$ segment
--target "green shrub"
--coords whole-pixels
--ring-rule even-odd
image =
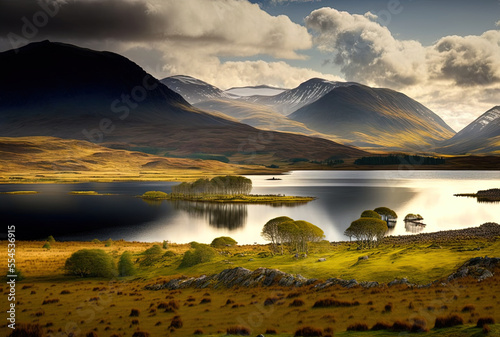
[[[213,247],[218,248],[224,247],[227,246],[233,246],[237,244],[237,242],[233,239],[231,237],[223,236],[221,237],[215,238],[210,245]]]
[[[100,243],[102,242],[98,239],[96,238],[91,241],[93,243]]]
[[[203,245],[195,241],[193,241],[189,243],[190,247],[194,249],[195,249],[201,245]]]
[[[164,249],[168,249],[168,243],[170,243],[166,240],[163,240],[162,248]]]
[[[155,262],[161,258],[163,254],[163,250],[162,249],[159,245],[155,244],[150,248],[146,250],[143,254],[145,256],[141,262],[141,265],[146,266],[152,265]]]
[[[202,244],[198,244],[198,245],[195,249],[191,249],[184,254],[180,267],[190,267],[202,263],[208,262],[212,260],[217,254],[217,253],[214,249],[207,245]]]
[[[46,240],[47,242],[52,243],[56,242],[56,241],[52,235],[50,235]]]
[[[166,251],[163,255],[163,257],[173,257],[177,255],[177,254],[172,251]]]
[[[105,247],[109,247],[111,246],[113,242],[111,238],[110,238],[103,243],[105,243]]]
[[[363,218],[370,218],[381,219],[381,216],[375,211],[370,210],[366,210],[364,211],[363,211],[360,217]]]
[[[66,261],[64,269],[66,270],[68,274],[83,277],[104,277],[109,278],[115,275],[115,266],[112,257],[103,250],[99,249],[82,249],[72,254]]]
[[[46,242],[43,246],[42,248],[49,250],[51,249],[51,246],[49,242]]]
[[[136,269],[132,261],[132,255],[129,251],[125,251],[120,257],[118,264],[118,270],[119,276],[131,276],[135,275],[136,271]]]

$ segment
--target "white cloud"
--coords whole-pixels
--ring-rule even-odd
[[[333,62],[338,65],[349,80],[357,81],[369,84],[376,84],[395,88],[420,82],[424,74],[425,50],[418,41],[400,41],[395,39],[387,28],[375,22],[376,16],[370,13],[363,15],[352,14],[330,8],[322,8],[312,12],[305,20],[306,26],[316,33],[315,42],[319,49],[325,52],[333,53]]]
[[[356,81],[370,85],[388,87],[402,91],[426,105],[440,115],[454,128],[458,130],[494,105],[499,105],[500,79],[500,30],[488,31],[479,36],[445,36],[430,46],[424,46],[417,41],[396,39],[387,28],[376,22],[376,16],[369,12],[364,15],[351,14],[330,8],[322,8],[312,12],[305,20],[306,26],[315,34],[314,41],[318,49],[330,55],[333,62],[340,67],[347,80]]]

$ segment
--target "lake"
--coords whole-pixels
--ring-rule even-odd
[[[209,243],[217,236],[231,236],[241,244],[265,243],[260,234],[263,225],[271,218],[285,215],[297,220],[306,220],[322,228],[329,241],[347,240],[343,233],[353,220],[357,219],[363,210],[384,206],[395,210],[399,218],[395,228],[389,233],[397,235],[474,227],[486,222],[500,222],[500,203],[478,203],[475,198],[455,197],[455,193],[474,193],[481,189],[500,188],[500,172],[494,171],[294,171],[289,174],[278,176],[281,180],[268,180],[271,176],[246,176],[253,181],[253,194],[280,194],[318,197],[314,201],[304,204],[266,205],[216,204],[179,201],[147,202],[135,196],[150,190],[170,191],[175,182],[135,182],[56,184],[0,184],[0,192],[24,190],[33,190],[41,192],[35,195],[14,195],[0,194],[0,214],[3,225],[16,224],[16,238],[25,240],[42,239],[52,234],[57,240],[79,240],[106,239],[150,242],[166,240],[179,243],[194,241]],[[403,219],[407,213],[417,213],[423,215],[425,227],[405,225]],[[92,190],[116,195],[103,196],[68,195],[72,190]]]

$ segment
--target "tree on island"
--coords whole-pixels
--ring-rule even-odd
[[[381,219],[380,215],[374,211],[364,211],[359,219],[353,221],[349,227],[345,230],[344,235],[357,240],[361,248],[369,248],[379,244],[382,240],[385,234],[388,230],[387,222]]]
[[[386,221],[388,226],[389,227],[393,227],[398,217],[395,211],[389,208],[385,207],[379,207],[374,209],[374,211],[378,213],[381,216],[382,220]]]
[[[246,195],[250,193],[252,188],[252,181],[246,177],[240,176],[217,176],[210,180],[201,178],[192,183],[188,183],[184,182],[176,186],[172,186],[172,194],[189,196],[202,194],[217,195]]]
[[[294,250],[298,253],[308,251],[308,242],[317,242],[324,238],[324,232],[318,227],[306,221],[300,220],[296,221],[286,216],[282,216],[269,220],[264,226],[261,235],[267,240],[271,241],[273,252],[278,251],[277,246],[281,245],[281,254],[284,255],[284,247],[287,246],[290,250]]]

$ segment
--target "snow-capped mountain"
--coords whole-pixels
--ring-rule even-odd
[[[443,147],[442,151],[448,153],[460,154],[465,153],[485,153],[500,152],[500,106],[496,106],[484,113],[456,134],[455,136],[443,143]]]
[[[297,88],[287,90],[277,95],[271,97],[267,96],[254,96],[245,98],[250,102],[265,105],[271,107],[278,112],[283,114],[288,115],[304,106],[314,102],[335,88],[352,84],[348,82],[336,82],[318,78],[314,78],[300,84]]]
[[[316,101],[299,109],[287,117],[303,123],[308,127],[323,133],[336,135],[358,146],[403,150],[432,150],[436,142],[446,140],[453,136],[455,132],[438,116],[420,103],[399,92],[388,89],[378,88],[373,88],[359,84],[344,84],[331,90]]]
[[[169,88],[179,94],[187,101],[191,104],[195,104],[201,102],[216,99],[228,99],[232,97],[220,89],[210,84],[198,79],[188,76],[180,75],[165,78],[160,81]]]
[[[225,90],[224,92],[234,98],[246,97],[251,96],[274,96],[280,94],[288,89],[279,88],[266,85],[260,85],[258,86],[235,87]]]

